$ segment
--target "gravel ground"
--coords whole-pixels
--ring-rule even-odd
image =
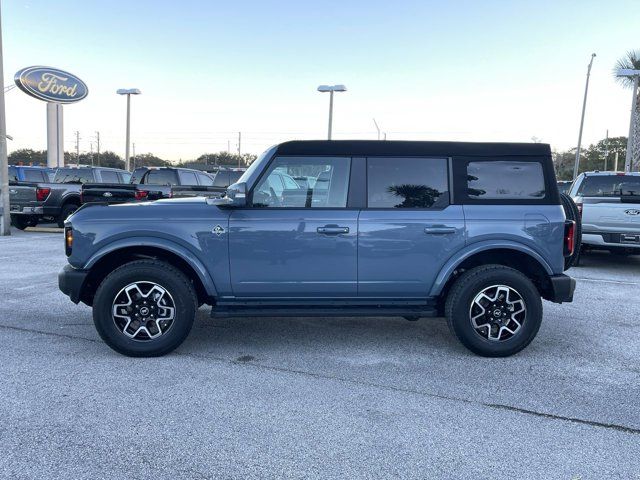
[[[400,318],[250,318],[213,321],[203,307],[190,337],[175,353],[158,359],[133,359],[117,355],[102,343],[93,327],[90,307],[72,304],[57,288],[57,272],[65,263],[61,234],[14,231],[15,236],[0,239],[0,478],[323,478],[598,479],[607,478],[640,479],[640,257],[618,258],[603,252],[585,255],[582,266],[569,271],[579,281],[573,304],[557,305],[545,302],[545,319],[536,340],[520,354],[506,359],[484,359],[468,353],[449,333],[443,319],[425,319],[412,323]]]

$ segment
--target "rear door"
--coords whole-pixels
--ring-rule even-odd
[[[368,157],[367,162],[367,204],[360,214],[358,224],[358,293],[360,297],[392,298],[426,298],[441,268],[454,252],[463,247],[465,243],[463,210],[461,205],[451,205],[449,181],[449,160],[444,158],[388,157]]]

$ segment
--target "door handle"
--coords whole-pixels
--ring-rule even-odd
[[[434,235],[443,235],[452,234],[456,233],[456,227],[434,226],[432,227],[425,227],[424,230],[425,234]]]
[[[321,234],[330,235],[344,234],[349,233],[349,227],[342,227],[334,225],[328,225],[326,226],[317,228],[317,233]]]

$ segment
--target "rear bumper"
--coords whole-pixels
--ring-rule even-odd
[[[43,206],[35,207],[22,207],[18,206],[18,207],[13,206],[10,211],[10,215],[43,215]]]
[[[84,285],[89,272],[85,270],[76,269],[69,265],[65,265],[58,275],[58,281],[59,289],[75,303],[79,303],[81,296],[82,289]]]
[[[640,229],[636,231],[620,233],[621,232],[597,232],[583,231],[582,236],[582,244],[593,246],[610,247],[614,247],[635,248],[640,249],[640,242],[636,241],[640,238]]]
[[[576,285],[576,280],[564,274],[560,274],[549,277],[551,288],[548,297],[544,297],[548,300],[557,303],[572,302],[574,292]]]

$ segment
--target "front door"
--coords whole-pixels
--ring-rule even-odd
[[[296,298],[317,298],[353,297],[357,296],[357,224],[358,210],[346,208],[351,158],[339,157],[291,157],[281,156],[274,159],[249,195],[249,208],[235,209],[230,217],[229,231],[230,271],[233,294],[237,297]]]
[[[359,297],[426,299],[438,273],[447,260],[465,244],[464,216],[461,205],[450,205],[450,193],[448,169],[448,160],[443,158],[405,158],[371,157],[367,159],[367,208],[363,209],[359,217],[358,273],[359,277]]]

